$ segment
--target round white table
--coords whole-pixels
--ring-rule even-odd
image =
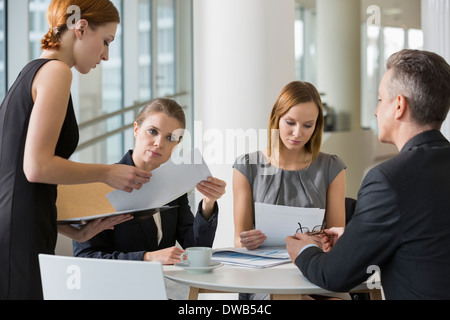
[[[228,265],[224,265],[214,269],[210,272],[206,273],[192,273],[180,267],[174,266],[164,266],[163,268],[165,277],[173,281],[190,287],[188,300],[197,300],[199,293],[261,293],[270,294],[272,300],[276,300],[301,299],[303,295],[308,295],[315,294],[320,295],[333,293],[333,292],[323,289],[313,284],[303,276],[299,269],[292,262],[274,267],[261,269]],[[369,292],[372,299],[381,299],[381,289],[375,289],[369,290],[365,282],[352,290],[352,292]]]

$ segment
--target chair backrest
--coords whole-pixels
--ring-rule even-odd
[[[40,254],[39,259],[44,299],[49,300],[167,300],[167,295],[162,267],[161,263],[156,262],[132,261],[68,257]]]
[[[351,198],[345,198],[345,210],[346,220],[346,224],[348,224],[352,217],[355,210],[356,204],[357,201],[355,199]]]

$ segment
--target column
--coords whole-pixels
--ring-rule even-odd
[[[201,149],[214,175],[228,182],[227,193],[219,202],[221,215],[219,225],[219,230],[216,235],[216,246],[232,246],[234,233],[232,191],[232,160],[239,154],[231,146],[230,135],[241,129],[251,134],[267,128],[271,109],[282,87],[295,78],[294,35],[294,17],[295,9],[294,0],[194,0],[194,92],[195,146]],[[265,145],[268,138],[264,135],[259,141]],[[255,151],[260,147],[252,145],[248,151]]]
[[[325,93],[324,101],[337,112],[337,130],[357,130],[361,128],[360,122],[361,88],[361,60],[360,56],[361,48],[361,38],[360,33],[361,25],[360,0],[316,0],[317,18],[317,31],[318,83],[318,91]]]

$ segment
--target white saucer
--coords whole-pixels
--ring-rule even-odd
[[[211,261],[208,267],[190,267],[188,263],[186,262],[182,262],[175,264],[175,266],[183,268],[189,272],[192,273],[205,273],[210,272],[214,269],[223,265],[223,263],[216,261]]]

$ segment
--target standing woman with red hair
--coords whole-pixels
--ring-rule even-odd
[[[72,77],[71,67],[85,75],[103,61],[108,61],[108,47],[114,39],[120,18],[117,10],[109,0],[53,0],[48,10],[49,31],[42,41],[42,56],[26,65],[7,94],[0,108],[0,299],[43,299],[38,259],[38,253],[54,254],[58,232],[56,202],[58,184],[80,184],[98,182],[106,183],[114,188],[130,192],[148,182],[151,174],[131,166],[119,165],[84,164],[68,160],[77,147],[79,135],[70,92]],[[68,225],[58,231],[78,241],[86,241],[99,232],[131,218],[129,215],[118,218],[94,221],[78,230]]]

